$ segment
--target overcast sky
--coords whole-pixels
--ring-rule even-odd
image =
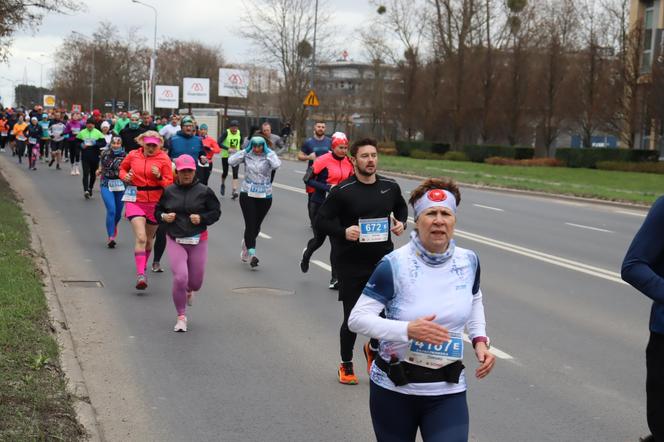
[[[73,30],[89,36],[94,31],[101,20],[110,21],[122,31],[136,26],[152,46],[154,27],[154,12],[150,9],[127,0],[102,1],[96,0],[83,0],[87,10],[71,16],[59,15],[48,16],[36,32],[23,32],[16,34],[8,63],[0,64],[0,75],[22,83],[25,78],[28,84],[40,86],[40,65],[27,57],[40,61],[43,65],[43,85],[47,86],[50,81],[50,72],[53,67],[52,55],[61,43],[63,38]],[[245,10],[242,0],[190,0],[186,1],[164,0],[144,0],[158,7],[158,43],[164,36],[180,39],[196,39],[209,44],[221,46],[226,60],[231,63],[249,62],[253,60],[250,43],[239,35],[240,25],[239,19]],[[327,7],[334,15],[334,29],[339,38],[338,54],[347,49],[351,58],[359,60],[364,55],[358,38],[354,37],[358,30],[376,11],[368,0],[327,0]],[[0,95],[5,105],[13,97],[12,84],[4,78],[0,78]]]

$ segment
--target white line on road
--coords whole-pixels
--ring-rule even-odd
[[[327,271],[331,271],[332,270],[330,265],[329,265],[324,262],[317,260],[311,260],[311,264],[312,263],[318,266]]]
[[[272,239],[272,237],[262,232],[261,232],[257,235],[260,237],[266,239]]]
[[[497,348],[493,346],[492,345],[490,350],[492,354],[494,354],[497,358],[502,359],[509,360],[513,359],[513,356],[505,352],[500,350]],[[468,334],[464,333],[463,336],[464,341],[465,341],[472,344],[472,342],[469,337]]]
[[[623,214],[640,217],[646,217],[646,215],[647,214],[643,213],[628,211],[620,210],[616,210],[615,213]]]
[[[504,212],[504,209],[502,209],[494,207],[478,204],[473,204],[473,206],[480,208],[496,211],[500,212]]]
[[[590,226],[588,226],[572,223],[566,222],[565,224],[569,226],[586,229],[596,231],[608,233],[613,233],[613,231],[605,229],[598,228]]]
[[[292,171],[297,174],[302,174],[303,176],[306,172],[307,171],[296,170]]]

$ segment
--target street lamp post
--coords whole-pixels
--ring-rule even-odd
[[[90,96],[89,111],[92,112],[93,108],[94,94],[95,72],[95,52],[94,41],[90,38],[85,35],[80,33],[76,31],[72,31],[72,33],[77,35],[82,38],[91,42],[92,63],[91,70]]]
[[[157,9],[153,6],[149,4],[143,2],[139,0],[132,0],[133,3],[139,4],[147,7],[153,10],[154,14],[154,29],[153,48],[150,61],[149,80],[149,93],[148,106],[151,114],[155,113],[154,112],[154,98],[155,88],[156,66],[156,61],[157,57],[156,53],[157,31],[157,24],[158,14]]]
[[[27,57],[27,60],[29,60],[35,63],[40,65],[40,88],[43,88],[43,66],[48,63],[43,63],[34,59],[30,57]]]

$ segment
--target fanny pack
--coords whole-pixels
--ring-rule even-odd
[[[137,190],[142,191],[148,191],[161,190],[164,188],[160,186],[137,186]]]
[[[381,357],[377,357],[375,360],[377,367],[387,374],[388,378],[397,386],[403,386],[412,383],[422,383],[445,382],[458,384],[461,373],[465,367],[460,360],[438,369],[432,369],[408,363],[404,361],[400,361],[396,359],[388,363]]]

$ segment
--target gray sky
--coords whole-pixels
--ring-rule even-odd
[[[64,37],[73,30],[89,36],[102,20],[110,21],[122,31],[137,26],[151,47],[154,33],[154,14],[152,10],[127,0],[101,1],[97,0],[84,0],[87,10],[72,16],[54,15],[46,17],[43,23],[35,33],[24,31],[16,34],[8,64],[0,64],[0,76],[7,77],[20,83],[27,77],[27,84],[40,86],[40,65],[27,57],[40,61],[43,65],[43,84],[48,86],[53,65],[53,55]],[[252,62],[251,45],[239,35],[240,24],[239,20],[245,9],[241,0],[190,0],[186,1],[164,0],[144,0],[158,8],[158,41],[165,36],[181,39],[196,39],[206,43],[221,45],[226,61],[233,63]],[[327,7],[334,15],[334,28],[339,40],[337,53],[348,50],[352,59],[362,59],[363,53],[356,30],[375,13],[375,8],[366,0],[327,0]],[[13,98],[12,84],[0,77],[0,95],[5,105]],[[188,19],[183,13],[186,7]]]

